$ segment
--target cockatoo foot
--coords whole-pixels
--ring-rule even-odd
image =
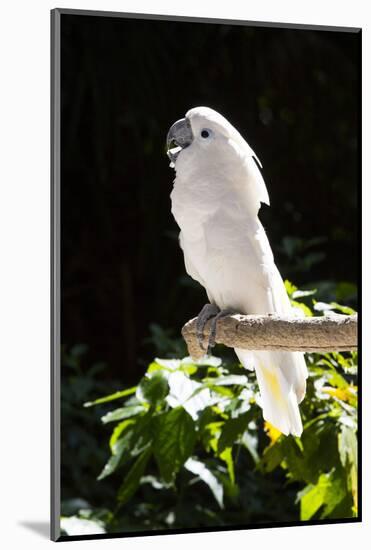
[[[236,313],[235,311],[229,308],[226,309],[220,310],[219,309],[219,313],[212,319],[210,329],[210,334],[209,338],[208,347],[211,348],[215,346],[215,343],[217,323],[219,319],[232,314]]]
[[[220,310],[220,308],[214,304],[205,304],[198,316],[196,324],[196,333],[198,342],[201,349],[207,353],[209,353],[210,349],[214,347],[215,343],[217,322],[222,317],[235,313],[233,310],[229,309]],[[209,338],[207,343],[207,347],[204,346],[204,329],[206,324],[211,318],[210,333]]]
[[[197,318],[196,325],[196,333],[198,342],[200,347],[203,351],[207,352],[209,347],[210,342],[209,341],[207,347],[204,346],[204,329],[207,322],[211,319],[216,317],[220,312],[219,307],[214,304],[208,303],[204,305]]]

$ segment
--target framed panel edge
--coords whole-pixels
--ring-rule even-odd
[[[228,19],[209,17],[189,16],[166,14],[140,13],[130,12],[116,12],[100,10],[90,10],[66,8],[57,8],[56,10],[61,15],[75,15],[132,19],[149,20],[202,23],[238,25],[243,25],[257,27],[277,28],[297,30],[331,31],[336,32],[358,33],[362,27],[351,27],[331,25],[326,25],[280,22],[258,21],[239,19]]]
[[[61,277],[60,268],[60,9],[53,9],[51,13],[51,114],[50,122],[51,140],[51,429],[51,503],[50,536],[55,542],[60,536],[60,498],[61,494],[60,479],[60,471],[61,453],[60,436],[61,431],[60,422],[60,328],[60,281]]]
[[[104,535],[61,536],[60,527],[61,503],[61,424],[60,404],[61,400],[60,320],[61,310],[61,272],[60,249],[61,230],[60,199],[61,192],[60,183],[61,151],[60,147],[61,127],[60,79],[61,59],[61,15],[74,15],[137,19],[241,25],[302,30],[332,31],[336,32],[359,33],[359,55],[362,56],[362,27],[346,27],[319,25],[252,21],[157,14],[126,13],[105,11],[56,8],[51,11],[51,116],[50,120],[51,152],[51,319],[51,457],[51,470],[50,537],[52,541],[73,540],[82,540],[123,537],[181,533],[226,531],[231,529],[172,530],[156,533],[141,532],[127,533],[112,533]],[[320,525],[343,523],[362,522],[362,465],[361,461],[362,439],[362,405],[359,414],[358,488],[359,512],[357,517],[317,522],[292,522],[289,526]],[[360,158],[361,154],[362,97],[360,97],[359,129],[360,139]],[[273,527],[272,524],[259,526],[260,528]],[[242,528],[234,525],[231,530],[237,530]],[[360,398],[362,394],[362,384],[360,379]],[[359,67],[362,75],[362,65],[361,58]],[[257,528],[253,525],[242,529]],[[283,523],[274,527],[287,526]],[[359,212],[360,217],[362,212],[360,203]],[[360,256],[359,264],[361,269],[362,265]],[[359,174],[359,182],[363,176]],[[360,326],[360,341],[362,335]],[[359,96],[363,95],[360,89]]]

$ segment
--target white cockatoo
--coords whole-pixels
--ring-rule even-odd
[[[172,125],[167,136],[168,155],[176,173],[173,189],[171,193],[172,212],[180,229],[179,241],[184,254],[186,272],[204,287],[210,302],[203,309],[198,318],[199,336],[209,318],[217,319],[225,310],[245,314],[273,314],[294,315],[284,284],[275,263],[268,239],[258,216],[261,202],[269,204],[269,198],[263,178],[255,161],[259,162],[254,152],[238,132],[222,115],[207,107],[196,107],[188,111],[183,119],[179,120]],[[244,367],[255,370],[260,391],[264,419],[283,433],[299,436],[302,432],[302,424],[298,405],[305,395],[306,387],[307,369],[303,354],[299,352],[234,350]]]

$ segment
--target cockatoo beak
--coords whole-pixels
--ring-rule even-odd
[[[170,128],[167,135],[167,154],[171,162],[171,166],[173,166],[180,152],[191,144],[193,140],[193,134],[191,126],[189,120],[186,118],[182,118],[174,123]]]

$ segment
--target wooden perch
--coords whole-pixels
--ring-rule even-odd
[[[296,318],[298,317],[284,317],[273,314],[265,315],[242,315],[236,314],[220,318],[217,323],[216,341],[229,347],[253,350],[297,351],[308,352],[350,351],[357,349],[357,315],[348,316],[336,314],[329,316]],[[182,330],[182,334],[187,344],[189,353],[192,358],[197,359],[205,355],[205,351],[200,348],[196,335],[196,317],[185,324]],[[204,330],[205,340],[205,346],[210,333],[210,320],[206,325]]]

